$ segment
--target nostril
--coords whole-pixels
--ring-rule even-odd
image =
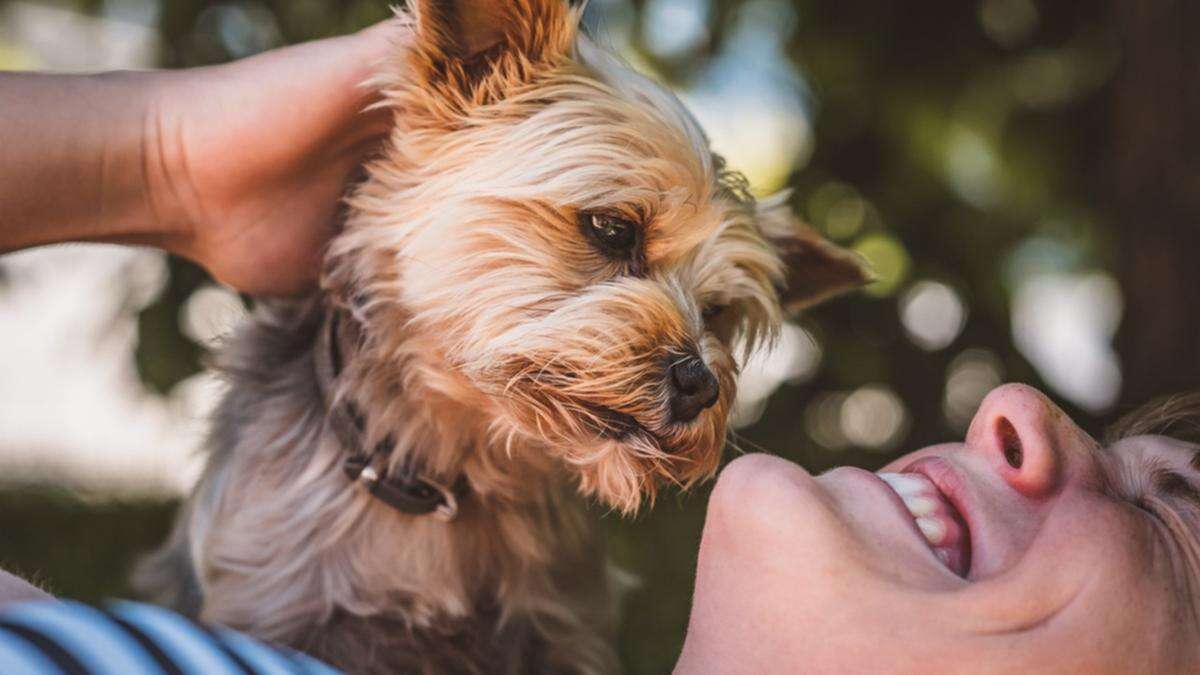
[[[674,419],[679,422],[687,422],[696,418],[701,411],[714,405],[719,397],[719,386],[715,377],[702,360],[694,356],[688,356],[672,364],[670,368],[670,380],[675,393],[672,399],[671,404]]]
[[[1002,450],[1006,461],[1012,469],[1020,469],[1023,463],[1024,455],[1022,443],[1019,435],[1015,428],[1007,418],[1001,417],[996,423],[996,432],[998,443]]]

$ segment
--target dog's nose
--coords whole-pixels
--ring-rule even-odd
[[[672,399],[672,414],[675,422],[688,422],[696,418],[701,411],[714,405],[718,399],[719,387],[716,378],[700,358],[690,355],[674,363],[670,368],[670,377],[674,395]]]

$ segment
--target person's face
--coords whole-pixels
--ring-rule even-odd
[[[842,467],[814,478],[790,462],[755,454],[735,460],[722,474],[711,501],[700,553],[692,618],[678,672],[1056,672],[1195,672],[1199,665],[1200,504],[1194,491],[1200,480],[1195,447],[1159,436],[1134,437],[1103,448],[1038,391],[1012,384],[991,392],[974,418],[965,443],[933,446],[898,459],[878,474]]]

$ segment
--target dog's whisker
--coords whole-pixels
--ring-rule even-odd
[[[750,439],[743,436],[730,429],[729,434],[730,439],[729,440],[730,443],[748,443],[753,447],[755,451],[773,455],[772,451],[759,444],[754,442]],[[740,445],[735,445],[735,447],[739,453],[745,454],[745,452]]]

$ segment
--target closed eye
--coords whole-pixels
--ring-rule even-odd
[[[1195,508],[1200,509],[1200,490],[1192,482],[1187,480],[1182,474],[1169,469],[1159,468],[1152,475],[1152,481],[1156,489],[1162,494],[1188,502]]]
[[[1179,501],[1193,509],[1200,511],[1200,491],[1180,473],[1172,469],[1161,466],[1158,462],[1152,462],[1150,466],[1142,469],[1149,470],[1148,479],[1139,480],[1137,486],[1130,486],[1123,499],[1145,513],[1169,531],[1173,540],[1180,535]]]

